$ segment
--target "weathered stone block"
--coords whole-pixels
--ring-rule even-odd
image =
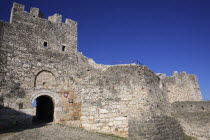
[[[102,114],[107,114],[108,112],[109,111],[105,109],[101,109],[98,111]]]

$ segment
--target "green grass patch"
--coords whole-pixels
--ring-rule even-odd
[[[190,136],[185,136],[185,139],[183,140],[197,140],[197,138]]]
[[[95,132],[101,135],[112,137],[112,138],[122,140],[129,140],[129,139],[122,137],[116,135],[103,133],[99,132]]]

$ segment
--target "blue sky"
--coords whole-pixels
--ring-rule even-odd
[[[94,59],[97,63],[106,64],[114,64],[111,62],[134,60],[138,60],[156,73],[165,73],[169,76],[171,76],[173,71],[185,71],[190,74],[194,74],[198,76],[199,81],[204,100],[210,100],[210,31],[210,0],[58,0],[16,0],[16,2],[26,5],[26,10],[29,11],[30,7],[39,7],[46,17],[50,16],[56,13],[63,15],[63,22],[67,17],[78,22],[78,49],[86,56]],[[9,21],[10,11],[14,0],[0,0],[0,19],[3,20]]]

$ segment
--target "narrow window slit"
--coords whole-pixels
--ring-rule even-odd
[[[47,47],[47,42],[45,40],[44,45],[44,47]]]
[[[23,103],[19,103],[19,109],[23,109]]]
[[[62,47],[62,51],[65,51],[66,46],[63,45]]]

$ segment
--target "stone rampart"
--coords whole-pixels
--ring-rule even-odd
[[[173,76],[169,77],[163,76],[161,78],[165,87],[165,91],[167,95],[168,99],[170,103],[177,101],[202,101],[202,96],[200,90],[200,89],[197,78],[195,75],[190,74],[186,74],[186,72],[181,72],[179,75],[178,72],[174,72]]]
[[[209,118],[210,110],[210,101],[186,101],[184,102],[176,102],[172,103],[172,116],[174,116],[181,125],[183,129],[187,135],[195,137],[199,139],[200,140],[209,140],[210,138],[210,116]]]
[[[185,135],[180,125],[173,117],[163,116],[155,116],[153,117],[152,117],[140,120],[130,120],[129,125],[129,136],[131,139],[138,140],[144,140],[142,139],[150,140],[154,140],[152,139],[159,140],[185,140]]]

